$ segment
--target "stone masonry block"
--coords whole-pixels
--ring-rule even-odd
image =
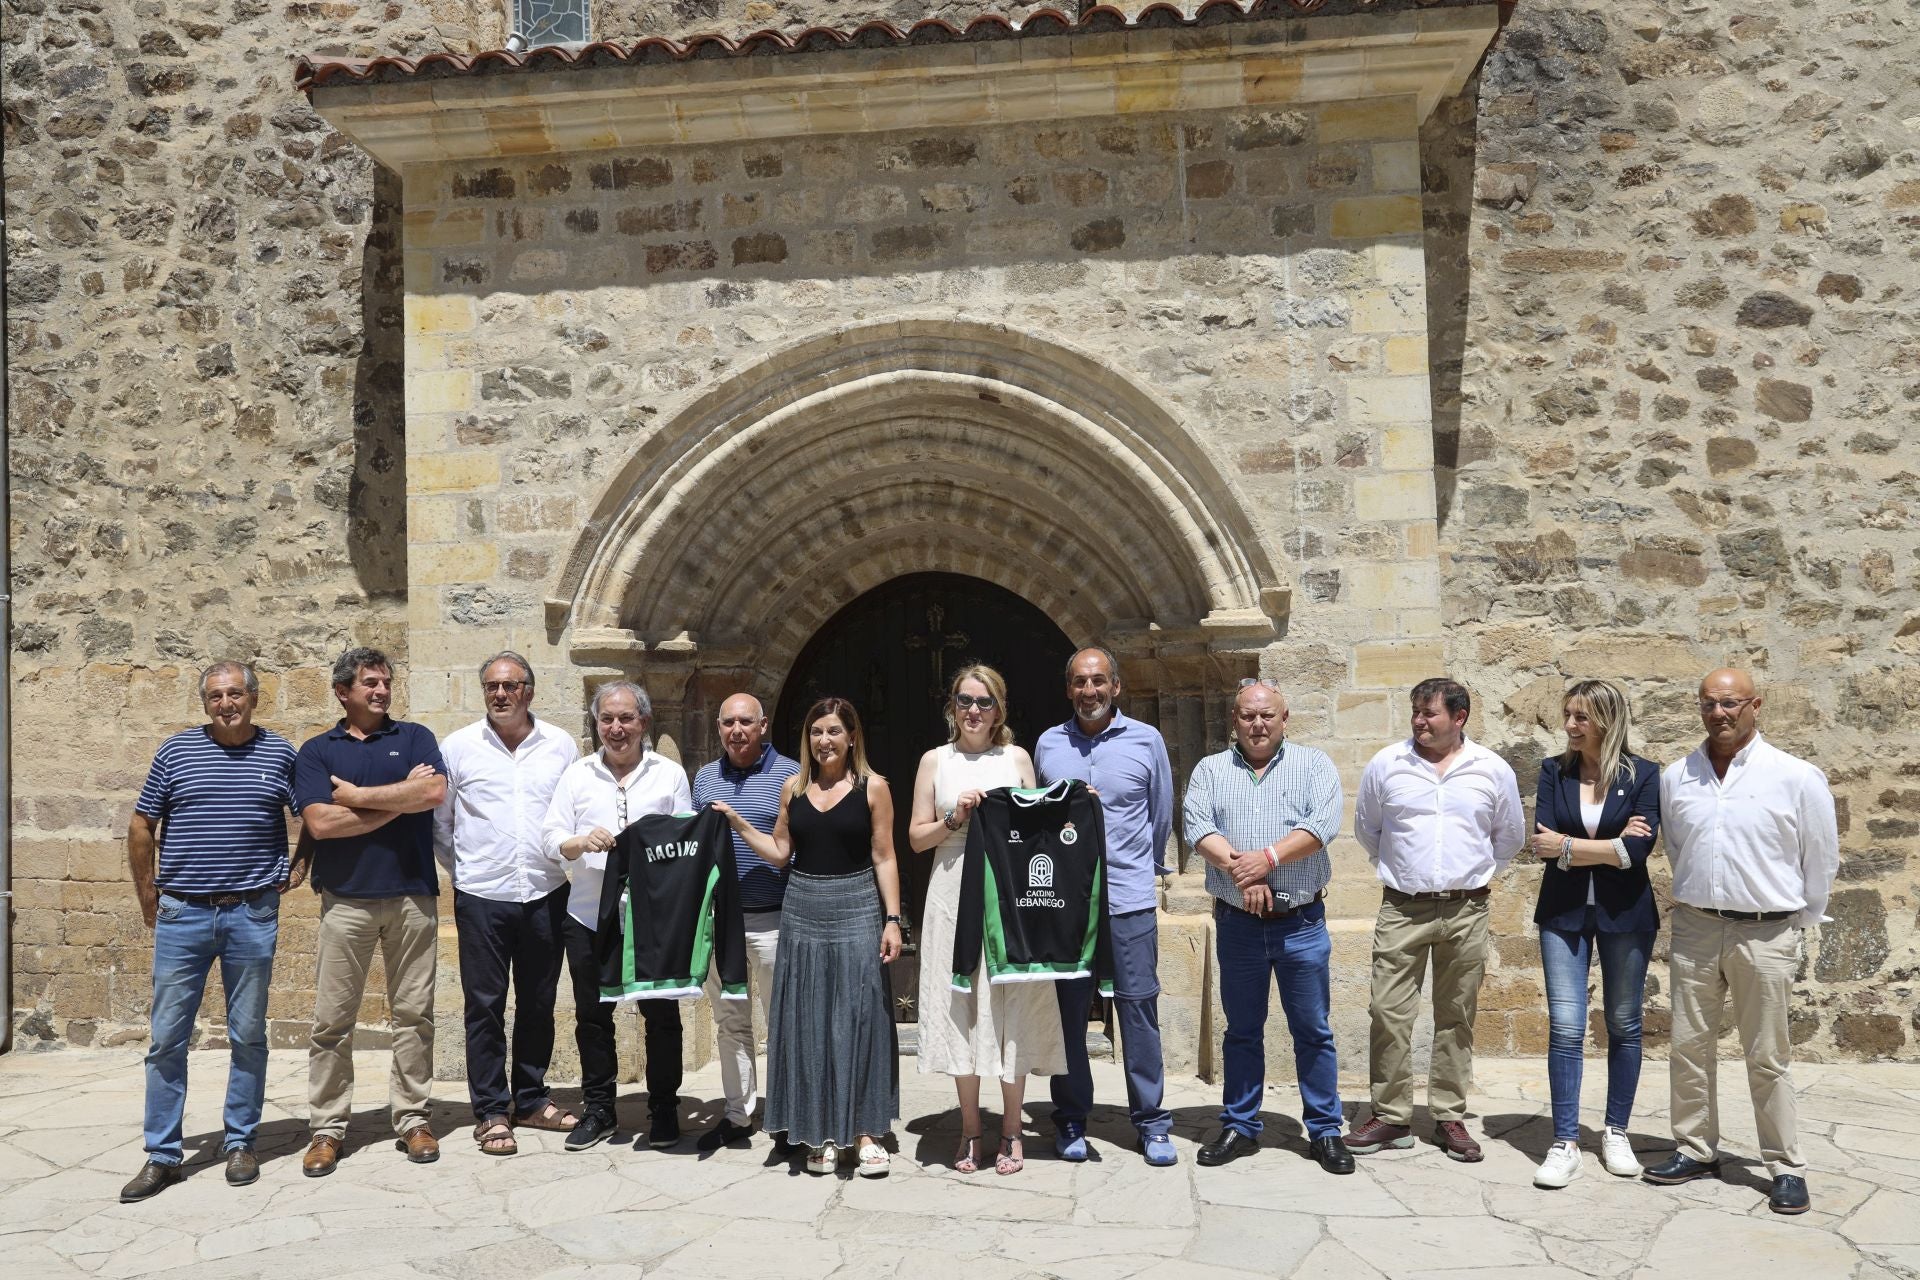
[[[473,300],[465,295],[432,295],[410,294],[405,301],[406,328],[409,333],[429,334],[464,333],[472,331],[475,323]]]
[[[1385,689],[1405,691],[1423,679],[1444,673],[1446,667],[1445,646],[1440,640],[1364,642],[1354,648],[1352,686],[1358,689]]]
[[[405,393],[406,413],[411,417],[441,413],[456,413],[468,411],[473,407],[473,374],[467,370],[449,370],[438,372],[415,372],[408,378]]]
[[[1419,234],[1422,229],[1422,208],[1420,196],[1389,195],[1351,198],[1334,201],[1331,207],[1330,234],[1337,239],[1370,239],[1383,236]]]
[[[1362,563],[1345,564],[1343,571],[1347,602],[1357,609],[1391,609],[1417,602],[1438,601],[1440,586],[1438,568],[1434,564]]]
[[[1431,520],[1435,514],[1435,498],[1432,473],[1424,469],[1356,477],[1353,483],[1354,513],[1361,521]]]
[[[499,555],[497,547],[490,543],[465,543],[415,546],[409,556],[409,580],[414,587],[456,583],[485,583],[497,576],[499,568]]]
[[[1430,420],[1431,414],[1429,381],[1424,377],[1395,377],[1379,378],[1357,377],[1346,380],[1350,422],[1359,426],[1387,423],[1424,423]]]
[[[1425,375],[1428,371],[1428,343],[1425,337],[1402,336],[1388,339],[1382,344],[1386,370],[1389,374],[1404,375]],[[1360,328],[1357,312],[1355,328]],[[1426,453],[1431,460],[1430,446]]]
[[[500,481],[499,456],[492,453],[455,452],[429,455],[411,459],[408,468],[409,489],[415,493],[469,491],[497,485]]]
[[[1408,97],[1392,97],[1326,104],[1318,113],[1318,140],[1322,143],[1360,139],[1412,139],[1418,131],[1414,98]]]

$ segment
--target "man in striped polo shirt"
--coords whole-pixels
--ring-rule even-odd
[[[146,1095],[143,1126],[147,1163],[121,1191],[121,1202],[144,1201],[180,1179],[188,1049],[211,965],[221,964],[231,1061],[224,1116],[225,1177],[231,1185],[255,1182],[259,1170],[252,1148],[262,1112],[268,1055],[265,1018],[282,894],[297,883],[301,868],[289,866],[286,816],[291,806],[295,749],[285,738],[253,725],[259,685],[252,667],[227,660],[208,667],[199,682],[208,724],[173,735],[158,749],[130,820],[127,841],[132,880],[145,922],[154,932],[150,1047],[145,1059]]]
[[[1196,1157],[1201,1165],[1218,1166],[1258,1150],[1265,1069],[1264,1033],[1270,984],[1276,979],[1292,1040],[1310,1154],[1331,1174],[1351,1174],[1356,1166],[1343,1141],[1335,1043],[1329,1024],[1331,947],[1322,900],[1332,871],[1327,847],[1341,823],[1343,797],[1337,769],[1325,753],[1285,739],[1289,710],[1280,689],[1262,680],[1244,681],[1232,707],[1233,746],[1198,763],[1190,780],[1184,804],[1185,836],[1206,861],[1206,886],[1216,900],[1214,909],[1222,1007],[1225,1014],[1222,1131]]]
[[[750,1000],[721,1000],[716,972],[708,981],[708,997],[714,1012],[726,1110],[721,1121],[698,1141],[698,1148],[708,1151],[749,1138],[757,1099],[755,1013],[764,1025],[772,982],[787,871],[763,861],[738,834],[732,836],[747,942]],[[798,764],[764,741],[769,723],[762,704],[752,694],[738,693],[723,701],[717,722],[724,755],[700,768],[691,788],[694,806],[724,801],[757,829],[771,834],[778,819],[783,783],[798,772]]]

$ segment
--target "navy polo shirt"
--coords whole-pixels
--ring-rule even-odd
[[[420,895],[437,896],[438,884],[432,841],[432,810],[399,815],[367,835],[317,840],[311,876],[314,888],[346,897],[377,899]],[[446,771],[435,736],[425,726],[389,719],[365,740],[349,734],[344,718],[332,729],[302,744],[294,771],[294,805],[301,812],[314,803],[333,803],[332,776],[363,787],[400,783],[417,764],[426,763],[443,776]]]

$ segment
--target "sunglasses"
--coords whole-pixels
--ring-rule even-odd
[[[985,695],[976,696],[964,693],[953,695],[956,706],[963,710],[977,709],[983,711],[992,711],[997,705],[997,700],[991,696]]]

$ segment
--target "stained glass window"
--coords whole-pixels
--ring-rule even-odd
[[[590,0],[513,0],[515,26],[530,48],[556,44],[583,43],[590,39]]]

